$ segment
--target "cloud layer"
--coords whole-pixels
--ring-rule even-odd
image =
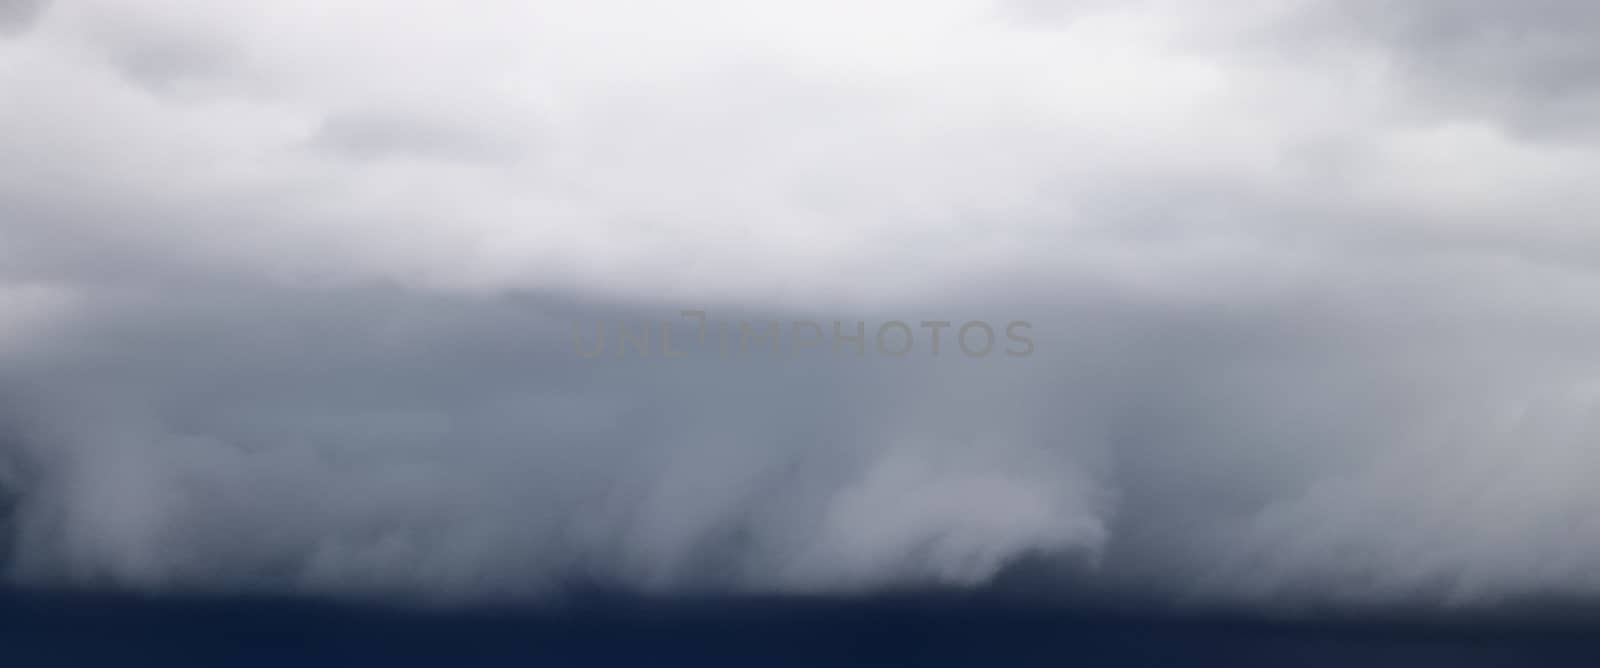
[[[1483,604],[1526,595],[1593,595],[1600,550],[1590,525],[1600,359],[1592,116],[1600,56],[1580,37],[1597,14],[1570,3],[1374,3],[938,2],[808,3],[777,12],[731,3],[392,3],[0,4],[0,465],[9,576],[27,584],[399,595],[444,599],[535,598],[579,580],[657,591],[857,591],[925,583],[977,587],[1038,558],[1070,580],[1171,597]],[[585,359],[573,351],[574,326],[681,321],[682,308],[725,321],[1030,321],[1038,349],[1028,358],[789,356]]]

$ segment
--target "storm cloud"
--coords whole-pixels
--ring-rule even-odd
[[[650,592],[857,592],[904,586],[980,587],[1042,562],[1060,582],[1175,600],[1391,602],[1470,606],[1535,595],[1594,595],[1600,552],[1592,516],[1600,392],[1600,244],[1590,128],[1600,55],[1581,38],[1596,14],[1573,3],[1028,3],[945,0],[915,3],[805,3],[782,11],[725,3],[220,3],[1,4],[0,139],[0,481],[5,574],[23,585],[532,601],[586,581]],[[685,308],[725,322],[1029,321],[1036,347],[1027,357],[840,355],[829,346],[792,354],[578,355],[573,334],[606,323],[694,331]]]

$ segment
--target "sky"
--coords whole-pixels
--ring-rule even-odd
[[[1073,586],[1178,601],[1485,606],[1536,596],[1593,596],[1600,588],[1600,455],[1589,447],[1600,434],[1600,195],[1589,178],[1600,165],[1600,6],[1575,1],[945,0],[760,4],[720,1],[232,2],[0,0],[0,570],[12,583],[168,592],[253,592],[460,601],[541,600],[578,581],[648,592],[861,593],[907,586],[985,587],[1036,563]],[[681,312],[700,311],[717,324],[817,322],[825,344],[778,354],[719,354]],[[688,355],[579,354],[599,327],[662,329],[669,322]],[[932,354],[923,321],[988,323],[999,341],[994,355]],[[833,322],[874,334],[891,321],[910,325],[913,354],[837,354]],[[1017,321],[1033,346],[1027,355],[1002,355]]]

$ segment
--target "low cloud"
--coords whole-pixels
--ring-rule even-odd
[[[169,591],[254,591],[457,600],[537,599],[580,581],[652,591],[860,592],[905,585],[985,586],[1026,565],[1131,594],[1285,603],[1308,600],[1480,605],[1531,595],[1593,595],[1584,513],[1600,359],[1591,150],[1546,115],[1585,101],[1587,54],[1571,32],[1586,19],[1550,4],[1264,9],[1250,3],[1081,5],[1066,20],[981,1],[899,4],[811,3],[774,15],[720,2],[621,12],[603,2],[445,10],[425,2],[322,8],[271,2],[211,11],[202,30],[178,5],[154,4],[130,52],[113,47],[119,9],[89,1],[3,49],[1,123],[0,222],[0,508],[5,508],[5,572],[14,582]],[[797,356],[583,357],[574,350],[575,327],[675,320],[687,308],[727,321],[1030,321],[1032,356]],[[237,74],[272,90],[227,85]]]

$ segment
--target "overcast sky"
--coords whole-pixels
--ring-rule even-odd
[[[1596,594],[1600,580],[1600,223],[1600,45],[1600,6],[1577,0],[1253,1],[939,0],[865,2],[428,2],[0,0],[0,488],[9,499],[6,574],[28,584],[533,599],[581,578],[652,591],[866,591],[905,584],[984,585],[1026,557],[1111,589],[1185,597],[1487,604],[1521,596]],[[1029,321],[1036,352],[1026,357],[913,356],[641,359],[575,355],[574,326],[674,321],[685,308],[732,321]]]

